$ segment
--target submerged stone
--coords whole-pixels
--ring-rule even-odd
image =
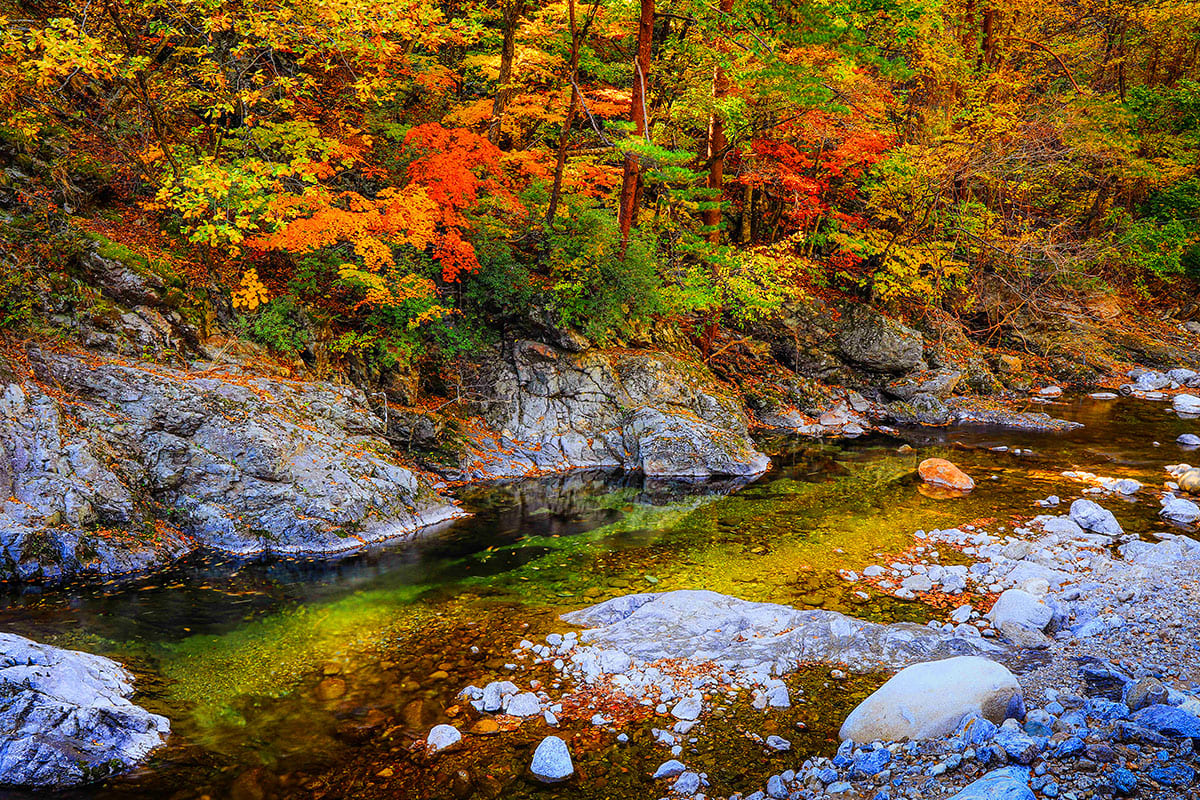
[[[923,460],[918,467],[918,473],[924,482],[960,491],[969,491],[973,489],[975,484],[972,478],[952,463],[944,459],[936,458]]]
[[[565,780],[574,774],[574,768],[569,748],[563,740],[556,736],[547,736],[539,745],[535,751],[530,768],[532,774],[539,780],[545,783],[555,783]]]

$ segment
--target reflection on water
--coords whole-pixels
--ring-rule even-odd
[[[374,548],[333,559],[240,559],[197,555],[160,574],[129,582],[78,585],[10,595],[0,609],[2,628],[43,641],[108,654],[129,664],[139,675],[140,702],[173,719],[172,743],[146,771],[66,796],[83,798],[174,797],[521,797],[532,789],[521,774],[538,729],[474,738],[468,752],[429,765],[409,753],[408,745],[446,717],[458,688],[502,676],[514,642],[550,630],[559,611],[633,592],[705,587],[751,599],[829,608],[869,619],[925,621],[938,610],[881,596],[862,598],[837,576],[838,568],[859,569],[908,548],[913,531],[1038,513],[1033,501],[1052,493],[1068,497],[1082,488],[1059,474],[1074,468],[1161,485],[1164,465],[1189,458],[1173,443],[1178,434],[1197,430],[1160,404],[1085,400],[1046,409],[1086,424],[1084,429],[1053,435],[970,428],[924,429],[903,434],[918,452],[897,454],[895,440],[876,438],[840,445],[772,440],[773,472],[750,485],[646,483],[631,476],[582,472],[514,485],[470,488],[462,494],[473,515],[409,544]],[[648,742],[649,723],[630,727],[631,744],[620,747],[597,731],[571,731],[586,782],[541,792],[541,797],[640,797],[652,790],[644,777],[664,756]],[[832,685],[825,670],[797,675],[811,701],[786,715],[749,716],[762,735],[778,731],[797,745],[787,763],[827,747],[849,703],[871,688],[873,678]],[[964,499],[936,500],[917,492],[914,465],[933,451],[950,458],[975,477],[978,488]],[[694,757],[712,772],[749,779],[783,767],[747,756],[740,741]],[[1145,493],[1132,502],[1107,502],[1129,531],[1160,530],[1155,499]],[[716,724],[744,725],[748,717],[735,706]]]

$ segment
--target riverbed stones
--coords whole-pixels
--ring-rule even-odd
[[[1111,536],[1116,536],[1122,534],[1123,530],[1113,514],[1109,511],[1093,501],[1085,499],[1080,499],[1073,502],[1070,508],[1070,517],[1080,528]]]
[[[974,713],[994,723],[999,723],[1009,717],[1023,715],[1022,690],[1015,677],[1003,666],[988,659],[977,657],[958,657],[912,665],[900,671],[853,710],[841,726],[840,739],[858,741],[921,739],[944,737],[952,734],[964,716]]]
[[[975,484],[973,479],[951,462],[940,458],[930,458],[921,462],[918,467],[918,473],[924,482],[960,491],[969,491],[973,489]]]
[[[446,724],[439,724],[432,728],[426,738],[426,751],[431,755],[454,747],[462,741],[462,735],[456,727]]]
[[[1177,437],[1176,442],[1183,447],[1200,447],[1200,435],[1185,433]]]
[[[1200,506],[1193,502],[1182,498],[1170,497],[1165,500],[1159,513],[1161,517],[1171,522],[1182,525],[1188,525],[1200,520]]]
[[[530,770],[534,777],[544,783],[556,783],[566,780],[574,774],[574,768],[570,751],[566,743],[560,738],[556,736],[546,736],[535,750],[531,763]]]
[[[953,796],[950,800],[1035,800],[1035,795],[1029,784],[1030,772],[1027,768],[1012,766],[991,771]]]
[[[129,700],[133,692],[132,677],[121,665],[104,657],[43,645],[16,635],[0,633],[0,784],[38,789],[57,789],[98,781],[131,768],[166,741],[171,726],[166,718],[149,712]]]

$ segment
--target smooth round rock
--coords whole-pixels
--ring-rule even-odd
[[[853,710],[842,725],[839,734],[841,739],[859,742],[912,740],[938,738],[950,735],[966,714],[974,713],[997,724],[1009,717],[1022,715],[1024,711],[1022,690],[1015,677],[1003,666],[984,657],[965,656],[915,664],[900,671]]]
[[[938,458],[931,458],[923,460],[918,467],[918,472],[923,481],[932,484],[961,491],[970,491],[976,486],[972,478],[952,463],[944,459]]]
[[[429,753],[433,754],[452,747],[460,743],[462,739],[461,733],[453,726],[445,724],[439,724],[432,728],[426,738],[426,745]]]
[[[534,753],[530,769],[535,778],[544,783],[555,783],[565,780],[574,774],[574,767],[568,746],[561,738],[554,736],[547,736],[538,746]]]
[[[1191,468],[1182,473],[1177,479],[1177,483],[1181,489],[1190,493],[1200,494],[1200,468]]]

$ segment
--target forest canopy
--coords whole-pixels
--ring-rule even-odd
[[[770,312],[800,293],[824,292],[863,298],[902,315],[977,313],[983,294],[1000,290],[1024,303],[1065,286],[1105,283],[1143,294],[1200,276],[1200,3],[1187,0],[818,0],[585,0],[445,2],[422,0],[105,0],[84,4],[3,0],[0,4],[0,144],[6,228],[0,324],[21,324],[29,281],[53,282],[71,247],[145,255],[167,267],[182,294],[203,297],[252,336],[282,354],[300,352],[319,329],[327,352],[393,368],[442,363],[526,320],[548,315],[602,343],[662,319],[682,322],[703,349],[719,326]]]

